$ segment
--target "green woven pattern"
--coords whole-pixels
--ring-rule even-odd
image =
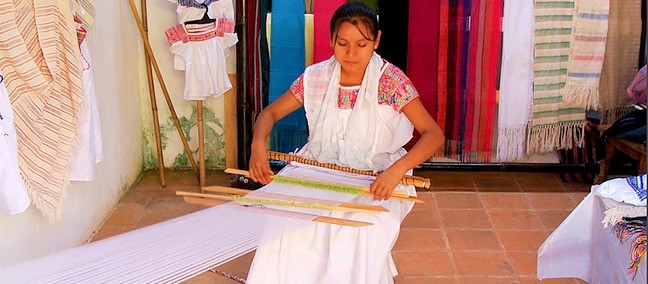
[[[275,176],[273,181],[280,183],[294,185],[302,186],[316,189],[327,190],[346,193],[353,194],[357,195],[362,193],[364,188],[360,186],[347,185],[327,182],[315,181],[303,180],[295,178],[288,177],[282,176]]]
[[[312,209],[335,210],[338,206],[333,205],[329,205],[317,203],[308,203],[295,201],[285,200],[266,199],[242,197],[238,196],[233,196],[232,198],[234,202],[247,204],[264,205],[271,205],[286,206],[302,208]]]

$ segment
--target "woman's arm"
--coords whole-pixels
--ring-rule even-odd
[[[251,147],[251,155],[249,165],[250,176],[254,181],[266,184],[270,182],[273,174],[270,168],[266,143],[267,139],[276,121],[280,120],[287,115],[298,109],[303,105],[295,98],[291,91],[287,91],[280,97],[263,110],[259,115],[255,123]]]
[[[404,113],[420,134],[420,138],[408,153],[398,160],[388,168],[377,176],[376,180],[370,185],[370,191],[374,194],[374,198],[378,200],[388,199],[393,191],[407,171],[419,165],[430,158],[441,146],[445,140],[443,132],[424,107],[419,98],[416,98],[402,108],[402,112]]]

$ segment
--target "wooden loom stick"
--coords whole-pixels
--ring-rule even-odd
[[[303,201],[305,206],[298,206],[296,207],[308,208],[308,204],[315,206],[321,205],[325,207],[329,207],[333,208],[332,210],[361,213],[373,213],[388,212],[390,211],[381,206],[368,205],[352,203],[343,203],[332,205],[323,205],[322,200],[319,200],[308,198],[299,197],[300,200],[291,200],[292,196],[277,194],[271,194],[277,197],[277,201],[281,202],[282,201],[292,202]],[[237,201],[236,197],[229,195],[222,195],[176,191],[176,195],[183,196],[187,196],[207,198],[230,201]],[[244,196],[251,191],[244,193],[232,193],[239,189],[216,186],[202,188],[206,191],[231,194],[235,194],[237,196]],[[291,205],[279,203],[275,204],[273,200],[268,200],[268,205],[280,205],[291,206]],[[250,199],[254,201],[261,201],[267,197],[251,197]],[[264,204],[263,201],[259,204]],[[245,204],[245,200],[242,200]]]
[[[317,188],[328,189],[329,187],[333,188],[337,187],[341,187],[356,188],[360,190],[362,194],[369,195],[373,195],[368,188],[357,186],[345,185],[328,182],[311,182],[320,184],[324,186],[316,187]],[[410,197],[407,193],[399,192],[392,192],[390,198],[414,202],[415,203],[426,203],[424,201],[415,197]],[[242,175],[248,177],[250,176],[248,171],[236,169],[227,168],[224,173]],[[295,184],[300,182],[301,180],[294,178],[282,176],[279,176],[280,182],[289,183]],[[273,180],[276,176],[272,176]]]
[[[372,176],[376,176],[375,172],[368,170],[359,170],[334,164],[328,163],[323,163],[310,159],[305,158],[292,154],[287,154],[273,151],[269,151],[268,154],[270,159],[283,161],[288,162],[294,161],[300,163],[315,166],[351,173]],[[430,189],[430,180],[427,178],[406,175],[401,179],[400,184],[408,185],[412,185],[416,187]]]
[[[181,126],[174,107],[164,81],[156,59],[151,47],[142,22],[138,15],[137,8],[133,0],[128,0],[132,14],[137,25],[144,45],[144,51],[148,54],[157,78],[170,111],[175,125],[182,142],[185,152],[186,153],[194,171],[198,173],[198,167],[193,156]]]
[[[367,211],[372,211],[368,213],[381,212],[389,212],[389,210],[381,206],[370,205],[353,203],[349,202],[344,202],[336,206],[349,209],[359,209]],[[220,186],[209,186],[200,188],[205,191],[223,193],[244,195],[249,193],[253,191],[249,190],[235,188]],[[320,200],[310,198],[300,197],[298,198],[305,200],[311,200],[314,204]],[[272,193],[279,197],[284,197],[289,198],[292,196]]]
[[[373,225],[373,223],[352,220],[336,218],[332,217],[319,216],[311,220],[317,222],[331,224],[346,226],[355,227],[361,227]],[[215,206],[222,205],[217,200],[205,198],[188,196],[183,196],[184,200],[188,203],[203,206]],[[293,214],[302,214],[295,212],[290,212]]]

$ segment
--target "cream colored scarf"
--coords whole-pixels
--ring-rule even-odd
[[[19,167],[33,203],[52,222],[60,217],[67,181],[67,170],[70,146],[76,136],[77,126],[76,114],[83,98],[81,63],[69,0],[0,0],[0,71],[5,77],[5,82],[14,113],[19,155]]]

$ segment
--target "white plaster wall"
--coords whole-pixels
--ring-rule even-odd
[[[141,71],[143,67],[143,51],[137,28],[131,14],[127,0],[118,1],[94,1],[97,11],[95,28],[88,35],[89,48],[92,56],[100,115],[105,158],[97,167],[97,176],[94,182],[73,182],[67,188],[67,194],[62,212],[62,219],[50,224],[33,206],[23,213],[16,215],[8,215],[0,213],[0,268],[32,259],[83,244],[101,224],[111,211],[123,193],[134,183],[142,169],[140,93],[144,92],[146,87],[145,73]]]

